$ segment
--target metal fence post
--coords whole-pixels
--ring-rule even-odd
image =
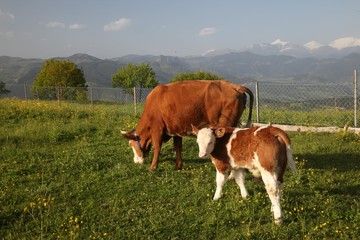
[[[256,106],[257,122],[258,123],[260,122],[259,111],[259,89],[258,82],[256,82],[256,94],[255,92],[256,96]]]
[[[136,101],[136,89],[137,88],[133,87],[133,91],[134,101],[134,106],[135,116],[137,114],[137,110],[136,105],[137,104]]]
[[[94,88],[90,87],[90,96],[91,106],[93,106],[93,89]]]
[[[27,94],[27,85],[28,84],[24,83],[24,96],[26,101],[28,99]]]
[[[357,71],[355,67],[354,72],[354,126],[356,129],[357,125]]]

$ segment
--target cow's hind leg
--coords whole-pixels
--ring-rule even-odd
[[[176,136],[174,136],[173,139],[174,143],[174,147],[176,155],[176,160],[175,169],[178,170],[182,169],[182,137]]]
[[[235,169],[237,170],[233,170],[232,172],[234,176],[235,180],[237,184],[240,188],[241,195],[243,199],[246,199],[248,195],[247,188],[246,190],[245,183],[245,173],[244,169]]]
[[[268,194],[272,204],[272,212],[273,210],[275,224],[279,224],[282,223],[282,213],[280,203],[280,191],[277,180],[275,178],[271,173],[265,170],[262,170],[261,173],[262,178],[265,185],[266,190]]]
[[[218,200],[221,196],[221,194],[223,186],[225,183],[227,179],[227,172],[225,172],[225,174],[220,172],[220,171],[217,170],[216,175],[216,183],[217,185],[215,194],[213,198],[213,200]]]

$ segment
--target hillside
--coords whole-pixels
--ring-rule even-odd
[[[234,82],[255,81],[275,81],[298,82],[352,82],[352,78],[354,66],[360,63],[360,54],[356,53],[352,53],[340,58],[328,58],[322,59],[307,57],[309,58],[298,58],[293,56],[281,55],[262,55],[244,51],[246,52],[231,52],[220,55],[201,56],[189,57],[162,56],[142,55],[129,55],[114,59],[101,59],[85,54],[76,54],[63,59],[69,59],[83,69],[88,86],[111,87],[111,77],[119,68],[123,67],[128,63],[133,63],[137,64],[145,62],[150,64],[154,70],[160,83],[167,83],[176,75],[183,72],[192,72],[201,70],[211,72],[219,75],[226,79]],[[0,81],[10,84],[19,84],[23,83],[32,84],[36,75],[40,70],[45,59],[28,59],[5,56],[0,56]]]

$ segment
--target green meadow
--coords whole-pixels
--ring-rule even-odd
[[[30,100],[0,99],[0,239],[7,239],[357,239],[360,235],[360,135],[346,132],[334,133],[315,133],[305,132],[289,133],[292,140],[293,153],[299,172],[295,174],[287,170],[285,177],[285,187],[282,200],[284,222],[281,226],[274,225],[269,200],[262,182],[248,174],[246,185],[251,196],[246,200],[242,200],[239,189],[233,180],[225,184],[222,198],[216,202],[212,200],[215,189],[215,169],[209,159],[199,159],[195,138],[184,138],[184,170],[175,171],[174,153],[171,141],[163,145],[158,170],[149,173],[149,160],[144,166],[133,163],[133,154],[126,140],[121,136],[120,131],[135,128],[138,118],[123,104],[98,104],[94,105]],[[301,122],[312,116],[307,113],[296,117]],[[271,113],[274,119],[281,117]]]

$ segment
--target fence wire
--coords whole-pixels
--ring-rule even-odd
[[[359,118],[359,114],[356,110],[355,103],[359,104],[359,96],[354,96],[355,85],[350,83],[338,84],[296,84],[264,82],[242,84],[252,90],[256,100],[254,105],[253,118],[254,122],[266,123],[299,125],[316,126],[335,126],[344,127],[345,125],[354,126]],[[153,89],[135,88],[130,90],[119,88],[100,88],[96,87],[78,88],[40,87],[34,88],[28,85],[15,84],[13,85],[7,84],[6,87],[11,92],[0,97],[14,97],[22,99],[35,99],[65,101],[94,104],[107,102],[118,104],[130,114],[141,114],[146,97]],[[245,111],[243,119],[246,119],[247,113]]]

